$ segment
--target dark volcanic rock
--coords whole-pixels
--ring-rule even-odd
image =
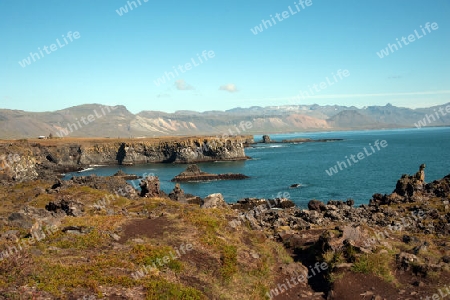
[[[186,202],[186,197],[183,190],[181,189],[179,184],[177,183],[174,188],[172,192],[169,193],[169,198],[175,201],[184,202]]]
[[[50,202],[45,207],[45,209],[51,212],[58,212],[58,210],[61,210],[65,212],[67,214],[65,215],[73,216],[73,212],[71,208],[70,207],[68,202],[64,200],[62,200],[57,204]]]
[[[425,185],[424,181],[425,177],[424,168],[425,170],[425,164],[422,164],[416,174],[412,176],[405,174],[397,181],[396,187],[392,194],[388,195],[374,194],[371,199],[369,205],[377,206],[378,205],[387,205],[399,203],[417,202],[421,200],[425,196],[424,191],[428,192],[433,188],[429,185]]]
[[[354,202],[351,198],[345,201],[331,200],[326,204],[318,200],[311,200],[308,204],[308,211],[294,206],[293,202],[289,200],[279,202],[271,200],[248,198],[242,199],[230,206],[241,211],[240,217],[233,225],[247,221],[251,228],[277,231],[286,226],[292,230],[308,228],[312,226],[331,226],[337,222],[343,222],[347,224],[366,224],[370,226],[378,226],[385,229],[382,234],[387,237],[391,231],[407,231],[411,234],[417,233],[445,235],[450,234],[450,191],[450,175],[434,182],[423,186],[424,175],[422,166],[417,175],[401,177],[412,181],[415,185],[413,197],[401,196],[395,192],[389,195],[374,194],[370,205],[362,205],[354,208]],[[404,236],[404,242],[415,241],[414,236]],[[403,207],[398,204],[409,204]]]
[[[140,196],[149,198],[154,197],[158,197],[165,196],[165,195],[160,189],[160,182],[158,177],[154,176],[149,176],[144,179],[143,179],[139,185],[141,188]]]
[[[437,180],[425,185],[425,192],[431,194],[435,195],[437,197],[443,198],[448,197],[449,194],[450,196],[450,174],[446,176],[441,180]]]
[[[241,174],[214,174],[208,173],[201,171],[197,165],[193,164],[188,166],[186,170],[174,177],[171,181],[174,182],[178,182],[199,181],[222,180],[239,180],[249,178],[248,176]]]
[[[200,206],[203,202],[203,201],[200,197],[190,194],[185,194],[183,190],[181,188],[179,183],[176,183],[174,189],[169,193],[168,197],[172,200],[177,201],[182,203],[193,204]]]
[[[84,205],[81,203],[68,199],[62,199],[55,203],[53,202],[49,202],[45,207],[46,210],[50,212],[57,213],[61,212],[62,211],[68,216],[81,216],[83,213],[84,209]]]
[[[263,143],[270,143],[272,142],[270,136],[268,135],[263,135],[262,140]]]
[[[245,145],[253,141],[252,135],[223,138],[214,137],[190,138],[186,137],[170,138],[140,139],[121,141],[101,141],[95,140],[78,143],[69,142],[65,143],[23,143],[19,141],[7,144],[0,144],[0,181],[13,182],[34,180],[38,178],[52,180],[57,174],[78,171],[93,164],[110,165],[125,165],[149,163],[191,163],[217,161],[232,161],[249,159],[245,153]]]
[[[253,209],[256,207],[265,206],[269,209],[274,208],[278,208],[283,209],[293,207],[296,205],[290,200],[285,198],[268,199],[268,200],[264,199],[252,198],[245,198],[238,200],[236,204],[231,204],[232,209],[237,209],[246,210]]]
[[[324,203],[318,200],[310,200],[308,203],[308,208],[309,210],[322,211],[326,210],[325,205]]]
[[[423,188],[425,177],[424,168],[425,170],[425,164],[421,164],[419,171],[413,176],[409,176],[406,174],[402,175],[401,179],[397,181],[396,188],[394,192],[401,196],[404,196],[411,197],[414,195],[415,191],[422,190]]]
[[[135,180],[140,178],[140,177],[136,175],[128,174],[124,172],[121,170],[120,170],[117,172],[112,176],[119,177],[120,177],[126,180]]]

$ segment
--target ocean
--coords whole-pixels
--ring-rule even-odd
[[[414,174],[422,163],[426,164],[426,183],[439,179],[450,173],[450,127],[434,128],[331,132],[280,134],[270,135],[275,144],[258,144],[246,149],[246,154],[252,158],[246,161],[202,163],[198,164],[203,171],[214,173],[243,173],[251,178],[242,180],[181,183],[181,187],[185,192],[204,197],[213,193],[222,193],[227,202],[234,202],[245,197],[270,198],[283,196],[289,198],[299,206],[305,208],[309,200],[316,199],[324,201],[353,199],[357,205],[367,204],[374,193],[391,193],[402,174]],[[146,165],[97,167],[89,172],[66,174],[65,179],[75,176],[94,174],[101,176],[111,175],[122,169],[125,173],[140,175],[154,174],[160,178],[162,191],[169,193],[175,185],[170,180],[185,169],[187,165],[173,164],[144,164]],[[290,144],[280,143],[283,139],[294,138],[329,139],[344,139],[340,141]],[[260,141],[262,136],[255,136],[255,141]],[[299,184],[298,188],[290,188],[294,184]],[[139,181],[131,182],[138,186]]]

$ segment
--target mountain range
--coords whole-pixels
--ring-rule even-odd
[[[80,137],[146,137],[188,135],[214,135],[259,134],[287,132],[317,131],[400,128],[434,126],[450,126],[450,103],[433,107],[413,109],[394,106],[390,104],[383,106],[369,106],[361,108],[335,105],[320,106],[316,104],[310,105],[294,105],[240,108],[235,108],[224,111],[207,111],[203,112],[189,111],[178,111],[171,113],[156,111],[142,111],[136,114],[131,113],[125,106],[119,105],[114,107],[97,104],[87,104],[50,112],[31,112],[19,110],[0,109],[0,139],[34,138],[39,136]]]

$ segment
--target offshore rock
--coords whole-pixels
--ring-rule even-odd
[[[213,174],[201,171],[197,165],[193,164],[188,166],[185,171],[174,177],[171,181],[174,182],[179,182],[200,181],[223,180],[239,180],[249,178],[248,176],[241,174]]]
[[[263,135],[262,140],[263,143],[270,143],[272,142],[270,136],[268,135]]]

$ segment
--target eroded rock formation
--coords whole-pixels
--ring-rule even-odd
[[[244,148],[252,138],[250,135],[225,138],[209,137],[199,138],[165,138],[124,140],[112,140],[106,139],[75,142],[67,142],[55,139],[36,143],[29,143],[24,140],[6,144],[0,144],[0,180],[10,180],[21,181],[52,177],[56,172],[63,173],[77,171],[88,165],[110,165],[152,163],[191,163],[213,161],[224,161],[243,160],[247,159]]]
[[[249,178],[248,176],[241,174],[213,174],[201,171],[197,165],[193,164],[188,166],[185,171],[174,177],[171,181],[174,182],[180,182],[199,181],[222,180],[239,180]]]

